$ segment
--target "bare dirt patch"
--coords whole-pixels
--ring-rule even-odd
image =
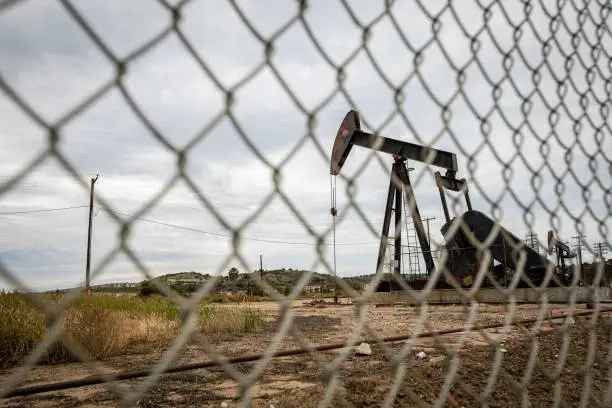
[[[549,406],[558,392],[563,402],[558,406],[577,406],[583,392],[591,392],[588,406],[600,406],[607,383],[608,364],[606,358],[610,331],[605,318],[601,317],[595,331],[589,331],[588,320],[576,318],[564,337],[562,327],[545,324],[537,332],[533,325],[508,330],[498,329],[418,339],[412,343],[401,342],[372,345],[372,355],[359,357],[351,352],[341,366],[331,407],[372,407],[381,405],[398,375],[392,358],[403,350],[408,352],[400,365],[404,372],[393,406],[430,406],[438,397],[452,366],[449,356],[456,350],[459,363],[445,406],[480,406],[480,395],[496,371],[494,362],[501,357],[500,367],[493,382],[488,407],[521,407],[521,398],[528,399],[533,406]],[[310,354],[270,359],[250,390],[254,407],[316,407],[323,397],[330,380],[320,363]],[[237,383],[219,367],[162,375],[139,402],[139,407],[205,407],[236,406],[240,395]],[[397,306],[390,308],[368,307],[364,313],[367,328],[357,339],[357,343],[373,336],[379,338],[409,334],[415,331],[440,330],[465,327],[469,311],[463,306],[430,306],[427,311]],[[310,305],[303,303],[292,308],[293,324],[307,341],[314,345],[345,342],[357,327],[357,307],[342,305]],[[49,407],[99,407],[118,406],[120,399],[106,384],[3,400],[0,405],[10,407],[42,406]],[[264,310],[267,316],[262,329],[256,333],[229,335],[207,335],[202,338],[227,357],[264,352],[272,344],[274,336],[281,326],[277,303],[265,302],[265,308],[251,303],[252,308]],[[92,374],[82,363],[37,366],[28,372],[25,385],[78,378]],[[159,361],[167,351],[134,348],[121,356],[104,360],[103,364],[113,370],[133,370],[149,368]],[[502,322],[507,312],[503,306],[480,305],[474,315],[473,325]],[[171,365],[210,360],[202,345],[193,343],[186,346]],[[536,304],[517,307],[517,318],[536,317],[540,309]],[[281,351],[301,347],[294,334],[290,332],[278,346]],[[341,349],[316,354],[317,359],[329,362],[341,356]],[[237,364],[232,367],[245,375],[256,367],[257,362]],[[593,366],[586,367],[590,341],[594,345]],[[552,373],[562,355],[567,357],[556,378]],[[128,388],[136,387],[143,379],[121,382]],[[567,308],[553,307],[552,314],[563,314]],[[12,371],[0,371],[0,381],[4,381]],[[421,360],[414,358],[421,350],[427,356]],[[585,373],[590,374],[590,383],[585,383]],[[532,367],[531,375],[524,377],[528,367]],[[563,338],[569,341],[564,354]],[[419,326],[420,321],[427,322],[426,327]]]

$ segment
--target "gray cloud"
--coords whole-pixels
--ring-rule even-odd
[[[489,31],[478,32],[485,22],[483,9],[468,2],[453,9],[462,25],[448,9],[440,17],[438,39],[456,67],[466,68],[460,79],[436,43],[424,48],[417,75],[404,85],[401,112],[409,121],[409,128],[400,115],[381,128],[396,105],[395,91],[386,84],[363,51],[347,65],[344,86],[359,110],[365,127],[405,141],[427,143],[458,153],[459,175],[468,179],[474,207],[491,214],[490,200],[500,202],[503,224],[519,236],[534,228],[544,242],[551,215],[539,204],[534,205],[534,226],[523,221],[524,209],[538,197],[561,217],[560,235],[567,239],[578,232],[571,218],[591,208],[600,222],[589,215],[583,216],[588,240],[606,240],[597,227],[610,224],[611,144],[607,110],[596,100],[607,101],[610,72],[601,53],[591,86],[587,80],[587,67],[594,64],[589,42],[595,41],[593,21],[585,21],[569,75],[565,63],[572,50],[570,30],[578,30],[576,11],[568,4],[561,12],[568,27],[560,25],[545,57],[542,42],[551,39],[549,11],[535,5],[527,23],[523,6],[493,5],[487,20]],[[226,92],[265,59],[265,47],[247,28],[228,2],[191,2],[184,8],[179,28],[225,90],[221,92],[173,33],[128,65],[122,84],[155,129],[176,149],[184,148],[226,105]],[[116,76],[115,68],[58,3],[28,1],[0,14],[0,76],[32,107],[52,125]],[[157,194],[177,170],[177,156],[157,141],[135,113],[116,87],[60,128],[60,152],[85,180],[100,173],[96,193],[123,214],[134,214]],[[268,66],[234,92],[233,113],[250,140],[272,166],[278,165],[307,132],[307,116],[299,109],[314,110],[337,87],[337,74],[311,42],[299,21],[273,42],[272,62],[299,102],[295,104]],[[229,233],[182,182],[144,217],[167,225],[138,220],[129,243],[154,275],[190,269],[213,273],[232,250]],[[44,287],[78,284],[83,276],[87,210],[83,209],[1,216],[0,260],[27,284]],[[238,228],[274,188],[271,169],[259,160],[239,136],[226,117],[187,153],[187,174],[230,227]],[[245,240],[240,250],[255,269],[261,252],[268,267],[309,267],[317,260],[313,240],[279,198],[242,232],[245,237],[278,242]],[[77,2],[74,6],[120,60],[170,25],[172,15],[156,3],[146,7],[124,2],[99,1]],[[283,167],[281,189],[318,234],[329,229],[329,164],[309,142]],[[87,204],[88,194],[52,157],[16,188],[0,196],[0,212]],[[4,183],[48,144],[48,133],[30,120],[4,93],[0,93],[0,183]],[[324,52],[338,65],[363,43],[362,32],[339,1],[310,5],[304,17]],[[372,27],[367,47],[394,88],[406,80],[415,67],[415,56],[386,16]],[[378,241],[352,211],[338,226],[338,270],[341,276],[374,272]],[[357,202],[378,232],[382,221],[390,160],[383,169],[376,161],[364,164],[369,151],[354,149],[342,172],[349,177],[367,166],[357,180]],[[242,2],[240,8],[265,39],[298,13],[296,4],[277,0],[263,6]],[[432,238],[440,244],[443,215],[431,170],[419,163],[411,163],[422,216],[432,216]],[[414,1],[394,2],[391,10],[412,48],[424,47],[432,35],[432,23]],[[329,155],[338,124],[351,105],[339,93],[316,116],[315,136]],[[94,230],[94,265],[118,243],[118,226],[98,204]],[[123,255],[106,268],[99,281],[142,278]],[[351,6],[363,26],[384,10],[382,5],[363,1]],[[524,155],[511,161],[510,195],[497,156],[508,163],[518,153]],[[338,179],[338,205],[348,204],[345,181]],[[426,10],[434,16],[445,7],[446,1],[429,1]],[[534,192],[530,182],[534,169],[542,178],[540,191]],[[601,181],[587,186],[592,199],[584,201],[581,185],[596,177]],[[606,52],[612,44],[611,34],[605,31],[599,41]],[[558,198],[554,178],[561,178],[566,188]],[[560,116],[555,127],[549,123],[551,108]],[[570,150],[572,154],[571,175],[563,158]],[[447,106],[452,115],[445,125],[441,106]],[[596,5],[592,4],[590,18],[600,21]],[[580,104],[583,94],[590,101],[586,109]],[[549,153],[540,153],[543,138]],[[588,163],[597,163],[594,174]]]

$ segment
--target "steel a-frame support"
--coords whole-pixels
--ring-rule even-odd
[[[381,238],[377,263],[377,272],[382,270],[386,248],[389,237],[389,231],[394,203],[395,205],[395,231],[394,260],[395,262],[393,270],[395,277],[399,279],[401,274],[401,259],[402,243],[401,234],[402,196],[405,195],[408,209],[413,220],[416,232],[425,262],[427,274],[431,275],[435,268],[429,242],[422,222],[420,213],[414,195],[413,190],[406,165],[406,158],[402,157],[395,157],[395,161],[392,167],[382,229]]]

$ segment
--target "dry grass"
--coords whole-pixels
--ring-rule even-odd
[[[260,312],[252,309],[248,306],[232,307],[223,308],[221,312],[221,307],[210,304],[203,304],[198,307],[198,313],[200,317],[199,322],[199,328],[201,332],[210,334],[227,333],[238,333],[254,331],[260,326],[263,320],[262,316]]]
[[[93,359],[99,359],[118,354],[133,344],[164,344],[173,338],[178,333],[179,327],[178,321],[158,314],[137,314],[122,310],[102,309],[98,306],[88,305],[77,309],[69,309],[63,322],[64,331],[85,348]]]
[[[180,329],[180,322],[178,316],[178,307],[166,300],[153,300],[134,297],[84,296],[68,307],[62,317],[62,332],[75,341],[88,352],[90,359],[99,359],[120,354],[133,344],[155,346],[164,345],[177,335]],[[29,354],[46,335],[45,314],[21,295],[12,294],[0,297],[0,367],[9,367],[17,365]],[[217,305],[203,304],[198,307],[199,327],[203,333],[230,333],[235,334],[255,330],[263,320],[260,312],[247,307],[227,308]],[[75,357],[58,341],[47,350],[40,363],[74,361]],[[61,302],[61,298],[50,299]]]
[[[211,303],[238,303],[255,302],[274,301],[274,299],[269,297],[261,296],[250,295],[243,293],[238,293],[234,294],[217,294],[210,296],[206,298],[206,302]]]

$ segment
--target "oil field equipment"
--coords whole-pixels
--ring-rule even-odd
[[[413,221],[426,270],[425,282],[407,282],[415,289],[424,285],[436,268],[427,234],[424,228],[406,163],[410,160],[428,164],[445,170],[445,174],[435,171],[435,181],[440,194],[445,220],[441,230],[446,242],[441,250],[445,253],[443,266],[449,273],[454,285],[471,286],[481,265],[481,254],[473,241],[480,243],[487,241],[490,254],[490,264],[486,265],[487,275],[495,279],[497,283],[503,284],[506,271],[522,271],[522,282],[526,284],[525,277],[534,285],[540,285],[546,276],[547,269],[555,271],[555,265],[537,251],[525,245],[523,241],[481,212],[473,209],[465,179],[456,179],[458,168],[456,154],[449,152],[361,131],[359,113],[352,109],[345,116],[335,137],[331,157],[330,175],[338,176],[354,145],[391,155],[393,159],[377,263],[377,272],[381,271],[387,246],[392,213],[395,209],[395,233],[393,275],[395,280],[405,279],[400,274],[402,238],[396,228],[401,228],[402,196],[405,195],[407,206]],[[456,217],[451,218],[445,196],[445,190],[463,194],[468,210]],[[559,248],[559,258],[563,261],[571,255],[560,243],[555,240],[553,245]],[[447,275],[441,273],[436,288],[452,287]],[[557,273],[551,282],[560,282],[565,274]],[[338,214],[333,203],[332,216]],[[493,268],[493,260],[500,264]],[[463,224],[462,228],[456,228],[457,223]]]

